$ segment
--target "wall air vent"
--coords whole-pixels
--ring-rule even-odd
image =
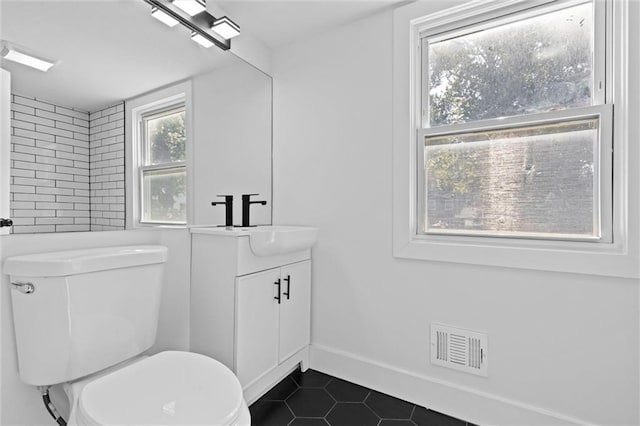
[[[437,365],[486,377],[488,377],[488,335],[474,331],[452,327],[436,323],[432,323],[430,329],[431,363]]]

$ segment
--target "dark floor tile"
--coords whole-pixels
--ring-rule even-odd
[[[366,405],[359,403],[337,403],[331,411],[326,417],[326,419],[330,426],[376,426],[380,420]]]
[[[474,425],[415,405],[376,391],[312,370],[303,373],[298,369],[275,386],[260,399],[249,407],[252,418],[252,426],[476,426]]]
[[[323,373],[310,369],[303,373],[302,374],[301,370],[297,370],[292,373],[290,377],[301,387],[306,388],[323,388],[331,381],[332,377]]]
[[[365,404],[371,408],[380,418],[387,419],[410,419],[414,405],[408,402],[399,399],[373,390],[366,399]]]
[[[296,418],[293,422],[288,425],[290,426],[328,426],[328,423],[322,418]]]
[[[466,426],[466,422],[457,419],[431,410],[428,410],[422,407],[416,406],[411,419],[417,426]]]
[[[378,426],[415,426],[415,422],[414,424],[411,420],[400,420],[386,419],[381,420],[381,421]]]
[[[263,401],[259,400],[250,406],[251,422],[252,426],[284,426],[288,425],[294,417],[293,415],[285,403],[281,401]]]
[[[324,417],[334,405],[336,403],[331,396],[327,393],[325,389],[315,388],[299,388],[287,399],[287,403],[296,417]]]
[[[339,402],[363,402],[368,395],[370,391],[369,389],[353,383],[340,379],[334,378],[325,388],[334,399]]]
[[[286,377],[263,396],[260,398],[261,400],[282,401],[286,400],[298,387],[294,380],[290,377]]]

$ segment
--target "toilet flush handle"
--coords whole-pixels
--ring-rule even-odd
[[[25,294],[31,294],[35,292],[35,287],[32,283],[26,282],[25,283],[21,282],[11,282],[10,284],[10,288],[14,289],[21,292]]]

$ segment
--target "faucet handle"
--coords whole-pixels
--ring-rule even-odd
[[[225,201],[215,201],[211,202],[211,205],[214,206],[221,204],[225,205],[223,204],[229,205],[233,203],[233,195],[217,195],[217,197],[224,197]]]
[[[249,212],[251,204],[255,204],[266,205],[268,201],[264,200],[256,201],[252,201],[249,199],[253,196],[260,194],[242,194],[242,227],[250,227],[250,212]]]
[[[233,226],[233,195],[217,195],[217,197],[224,197],[225,201],[211,202],[212,207],[220,204],[225,205],[225,227],[229,227]]]
[[[223,204],[229,201],[229,200],[233,200],[233,195],[228,195],[224,194],[226,195],[217,195],[217,197],[224,197],[225,199],[225,201],[223,203],[222,201],[218,202],[212,202],[212,205]]]

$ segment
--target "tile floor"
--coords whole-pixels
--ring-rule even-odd
[[[253,426],[467,426],[474,426],[469,423],[445,415],[337,378],[310,369],[304,373],[297,369],[278,384],[261,398],[250,406]]]

